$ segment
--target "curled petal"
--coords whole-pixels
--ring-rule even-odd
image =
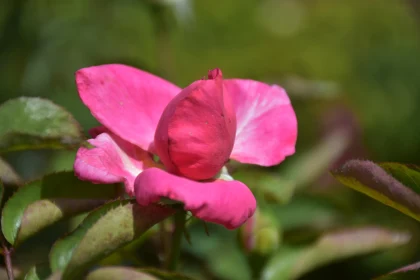
[[[140,205],[147,205],[158,201],[163,197],[178,201],[183,202],[185,210],[191,211],[193,215],[203,220],[223,225],[229,229],[237,228],[253,215],[256,207],[256,201],[254,196],[247,186],[238,181],[231,181],[217,180],[210,182],[198,182],[174,175],[157,168],[151,168],[142,172],[135,180],[135,194],[137,201]]]
[[[95,66],[81,69],[76,72],[76,82],[80,97],[95,118],[115,134],[133,144],[135,144],[144,150],[153,151],[153,139],[156,127],[160,117],[165,107],[174,96],[182,90],[171,83],[149,73],[134,68],[129,66],[114,64],[107,65]]]
[[[292,155],[295,151],[295,146],[297,138],[297,121],[295,113],[288,97],[284,89],[276,85],[271,86],[263,83],[251,80],[232,79],[224,81],[224,85],[232,97],[236,112],[237,126],[235,144],[232,153],[230,157],[243,163],[257,164],[264,166],[270,166],[275,165],[284,160],[286,156]]]
[[[165,109],[159,122],[155,135],[155,145],[156,151],[168,171],[196,180],[202,180],[209,179],[216,175],[228,160],[233,147],[235,137],[236,123],[235,112],[229,95],[223,89],[222,73],[218,68],[209,72],[209,80],[198,80],[186,88],[171,101]]]
[[[111,183],[124,182],[126,191],[129,195],[133,195],[134,182],[137,175],[145,168],[156,165],[153,160],[147,152],[135,146],[111,133],[101,133],[95,138],[87,141],[95,147],[90,149],[83,147],[79,148],[74,165],[75,174],[79,179],[89,181],[96,183]]]

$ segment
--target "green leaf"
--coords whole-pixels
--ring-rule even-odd
[[[419,262],[404,267],[396,270],[388,274],[387,274],[375,279],[376,280],[415,280],[420,279],[420,262]]]
[[[41,179],[31,182],[20,188],[17,191],[7,202],[3,210],[2,221],[2,230],[5,237],[9,242],[15,246],[42,229],[64,218],[90,210],[99,206],[108,200],[116,197],[117,187],[113,185],[94,184],[78,180],[74,175],[73,171],[69,171],[48,175]]]
[[[0,206],[2,206],[3,199],[5,190],[4,187],[3,183],[0,177]]]
[[[194,279],[184,275],[180,274],[180,273],[164,271],[153,268],[139,269],[132,268],[128,267],[116,266],[112,266],[110,267],[103,267],[99,268],[88,274],[85,280],[129,280],[133,279],[146,280],[192,280]]]
[[[113,280],[117,279],[126,280],[134,279],[145,280],[158,280],[159,278],[152,276],[138,270],[126,267],[119,267],[116,266],[112,267],[106,267],[100,268],[88,274],[85,280]]]
[[[50,253],[50,264],[53,271],[63,270],[62,279],[80,279],[86,271],[93,264],[112,253],[116,250],[133,241],[147,231],[150,227],[166,218],[175,212],[171,208],[152,205],[146,207],[140,206],[133,200],[118,200],[106,204],[90,213],[78,228],[68,236],[57,242],[53,247]]]
[[[20,177],[8,163],[1,158],[0,159],[0,178],[5,184],[14,185],[19,185],[22,183],[22,179]]]
[[[288,164],[286,164],[282,170],[282,174],[285,178],[294,182],[297,188],[302,188],[315,180],[327,170],[329,166],[337,160],[338,160],[349,144],[349,132],[343,129],[339,129],[327,135],[318,145],[306,152],[291,158]]]
[[[262,279],[269,280],[283,279],[285,280],[296,279],[308,272],[316,268],[335,261],[350,257],[369,253],[404,244],[409,241],[410,236],[405,233],[391,231],[381,228],[371,227],[366,228],[342,230],[337,232],[327,234],[322,237],[314,244],[307,247],[293,248],[284,248],[269,261],[262,274]]]
[[[140,269],[140,271],[144,272],[157,277],[162,280],[192,280],[194,279],[190,277],[176,272],[170,272],[161,270],[154,268],[143,268],[145,269]]]
[[[340,212],[336,205],[325,199],[313,196],[296,196],[286,205],[272,205],[271,208],[281,225],[284,231],[290,231],[302,229],[306,231],[309,229],[313,229],[324,230],[332,227],[338,224],[343,218],[340,214]]]
[[[0,127],[0,152],[6,152],[27,149],[34,149],[51,148],[55,149],[66,148],[74,148],[78,147],[84,138],[83,134],[79,125],[72,115],[64,109],[48,100],[34,97],[22,97],[7,101],[0,106],[0,119],[3,123]]]
[[[275,202],[281,204],[285,204],[289,202],[294,192],[296,185],[293,181],[287,180],[276,174],[272,172],[268,172],[260,168],[250,167],[248,168],[243,168],[237,171],[234,175],[235,179],[245,182],[256,194],[261,193],[263,194],[265,200],[271,202]]]
[[[228,231],[224,228],[218,225],[212,224],[207,224],[205,229],[202,222],[191,224],[188,229],[190,234],[191,242],[192,246],[185,242],[183,244],[183,250],[194,256],[192,261],[199,262],[201,266],[205,266],[206,270],[217,279],[242,280],[248,280],[252,279],[251,270],[247,262],[246,256],[238,245],[238,240],[237,232],[233,231]]]
[[[49,263],[45,264],[36,265],[30,268],[30,269],[26,274],[24,280],[44,280],[48,278],[51,274],[51,271],[49,265],[47,264]]]
[[[250,167],[241,169],[234,173],[235,179],[243,181],[257,194],[262,193],[267,201],[282,204],[287,204],[291,199],[296,190],[305,186],[316,179],[335,161],[341,156],[344,150],[348,147],[349,142],[348,132],[341,130],[337,130],[329,135],[311,150],[299,156],[291,158],[284,166],[279,173],[268,172],[262,169]]]
[[[376,163],[369,161],[351,160],[339,169],[332,171],[332,175],[342,183],[347,186],[367,195],[391,207],[392,207],[413,218],[420,221],[420,167],[413,165],[406,165],[398,163]]]

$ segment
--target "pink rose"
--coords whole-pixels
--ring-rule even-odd
[[[90,130],[93,138],[88,141],[95,147],[91,149],[80,147],[74,165],[75,173],[80,179],[100,183],[124,182],[126,191],[129,195],[134,196],[139,204],[146,205],[157,202],[163,197],[182,202],[185,208],[195,216],[206,221],[221,224],[230,229],[238,227],[254,214],[257,201],[247,186],[238,181],[216,178],[229,158],[240,162],[265,166],[275,165],[294,153],[297,134],[297,120],[286,92],[280,87],[251,80],[231,79],[224,80],[219,69],[209,71],[208,79],[199,80],[182,89],[154,75],[128,66],[114,64],[84,68],[76,72],[76,82],[81,99],[95,117],[103,126]],[[161,163],[153,161],[152,154],[158,155]]]

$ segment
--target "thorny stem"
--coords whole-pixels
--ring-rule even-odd
[[[169,257],[167,260],[167,269],[171,271],[175,271],[176,270],[180,254],[181,245],[184,232],[185,228],[186,218],[186,211],[182,210],[181,210],[174,214],[174,221],[175,229],[172,235],[171,246],[170,250]]]
[[[13,247],[12,249],[9,249],[3,236],[1,234],[1,241],[3,249],[4,256],[6,268],[9,280],[14,280],[13,265],[12,267],[11,255],[13,251]]]

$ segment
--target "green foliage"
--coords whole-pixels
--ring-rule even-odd
[[[255,193],[260,194],[268,201],[280,204],[284,204],[289,203],[292,198],[294,193],[303,188],[306,187],[324,173],[326,169],[340,157],[349,144],[348,133],[344,130],[338,130],[329,134],[316,145],[309,150],[292,157],[281,169],[281,173],[268,172],[260,168],[241,168],[238,172],[234,173],[235,179],[247,182],[250,187]]]
[[[2,230],[5,237],[9,242],[15,246],[34,234],[48,226],[64,218],[72,216],[95,208],[102,204],[107,200],[116,197],[117,187],[114,185],[99,185],[81,181],[77,179],[72,172],[62,172],[45,176],[44,178],[29,183],[19,188],[16,192],[7,202],[3,210],[2,221]]]
[[[152,226],[174,213],[173,209],[156,206],[142,207],[132,200],[118,200],[109,203],[97,209],[89,214],[78,228],[68,236],[56,243],[52,249],[50,255],[50,262],[53,271],[62,271],[62,279],[79,279],[89,269],[91,265],[110,254],[114,251],[133,241],[140,236]]]
[[[112,280],[116,279],[127,280],[133,279],[144,280],[156,280],[160,279],[137,270],[129,268],[123,267],[103,267],[105,268],[100,268],[90,273],[86,278],[88,280]]]
[[[50,276],[51,272],[50,268],[48,264],[39,264],[41,265],[36,265],[30,268],[30,269],[26,274],[24,280],[44,280],[48,278]]]
[[[82,142],[84,138],[79,125],[72,116],[66,110],[46,99],[26,97],[20,97],[20,98],[7,101],[0,106],[0,119],[3,123],[0,127],[0,152],[7,152],[26,149],[35,149],[48,148],[52,149],[73,148],[77,147]]]
[[[353,160],[349,161],[339,169],[331,173],[343,184],[367,195],[410,216],[420,222],[420,167],[413,165],[406,165],[398,163],[381,163],[377,164],[369,161]]]
[[[22,179],[20,177],[10,165],[5,161],[1,158],[0,159],[0,179],[6,184],[15,185],[19,185],[22,183]]]
[[[146,268],[148,269],[135,269],[127,267],[121,267],[115,266],[113,267],[104,267],[97,269],[89,274],[86,278],[88,280],[112,280],[116,279],[127,280],[133,279],[146,280],[193,280],[189,277],[178,273],[169,272],[156,269]]]
[[[331,132],[318,143],[309,150],[298,154],[290,159],[288,163],[281,170],[285,177],[295,183],[297,188],[301,188],[313,182],[321,176],[328,168],[342,156],[344,150],[347,149],[350,143],[349,138],[349,132],[344,129],[339,129]]]
[[[194,279],[190,277],[179,273],[174,272],[170,272],[157,269],[153,268],[144,268],[146,269],[141,269],[141,271],[157,277],[162,280],[192,280]]]
[[[364,228],[343,230],[326,234],[313,244],[308,246],[297,248],[282,248],[269,262],[262,272],[262,279],[267,280],[271,280],[282,279],[286,280],[291,279],[296,279],[305,273],[318,267],[333,261],[337,261],[341,259],[373,252],[407,243],[411,237],[406,234],[399,232],[395,232],[380,228],[371,227],[373,228]]]

